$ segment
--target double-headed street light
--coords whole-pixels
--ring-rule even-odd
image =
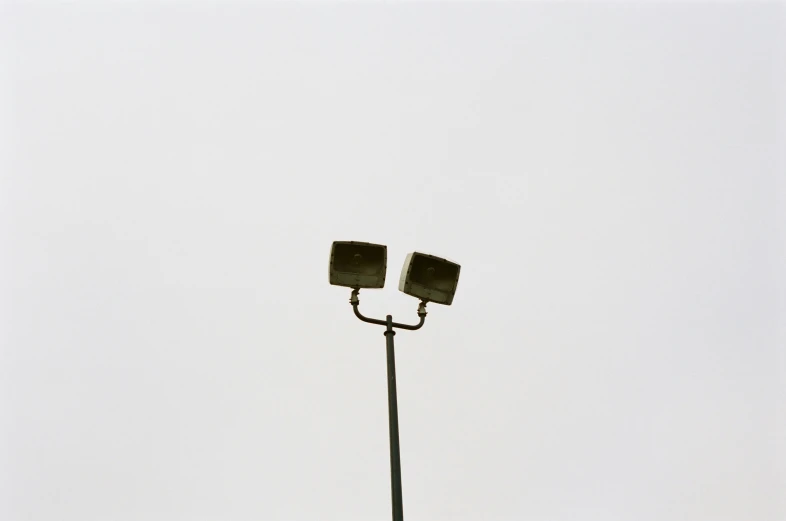
[[[364,317],[359,310],[359,292],[361,288],[384,288],[387,264],[387,247],[383,245],[352,241],[334,241],[331,250],[329,272],[329,284],[353,288],[350,300],[355,315],[364,322],[386,326],[384,334],[386,338],[391,478],[392,514],[393,521],[403,521],[403,512],[395,368],[394,329],[417,330],[424,325],[426,314],[426,303],[431,302],[447,305],[451,305],[456,290],[461,266],[442,258],[418,252],[408,254],[403,265],[399,282],[399,290],[421,300],[417,311],[420,321],[415,326],[393,322],[391,315],[387,315],[385,320]]]

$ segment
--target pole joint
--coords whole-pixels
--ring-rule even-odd
[[[423,300],[419,304],[417,313],[420,319],[418,324],[411,325],[394,322],[389,314],[385,320],[381,320],[365,317],[359,310],[359,287],[352,290],[350,301],[349,301],[353,308],[353,312],[361,321],[379,325],[387,326],[388,330],[392,332],[393,328],[409,330],[418,330],[424,325],[426,316],[426,305],[427,301]]]

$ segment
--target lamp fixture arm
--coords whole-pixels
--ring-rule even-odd
[[[388,321],[365,317],[359,310],[359,289],[353,289],[350,300],[355,316],[364,322],[379,325],[388,326]],[[390,327],[408,330],[416,330],[421,328],[424,324],[427,313],[426,310],[426,301],[421,301],[418,307],[418,315],[420,319],[418,324],[414,325],[403,324],[394,322],[390,323]]]

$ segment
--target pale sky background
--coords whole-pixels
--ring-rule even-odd
[[[348,303],[350,290],[328,285],[327,263],[332,240],[360,240],[388,244],[388,285],[360,293],[365,314],[414,323],[417,300],[396,291],[403,257],[415,250],[450,258],[463,266],[453,306],[430,305],[425,329],[396,335],[405,519],[412,521],[781,521],[786,519],[786,280],[784,81],[786,10],[783,3],[515,4],[459,3],[337,4],[4,2],[0,12],[0,517],[5,521],[355,521],[391,518],[384,341],[381,328],[357,321]]]

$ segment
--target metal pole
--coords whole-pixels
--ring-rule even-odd
[[[407,330],[419,330],[424,324],[426,316],[426,301],[422,300],[418,307],[419,323],[414,325],[404,324],[393,322],[391,315],[387,315],[385,321],[366,317],[359,312],[359,288],[355,288],[352,292],[350,303],[357,318],[364,322],[387,326],[384,334],[386,338],[387,358],[388,395],[391,481],[392,511],[393,521],[403,521],[403,511],[400,454],[395,364],[394,337],[395,333],[394,328],[399,328]]]
[[[389,418],[390,456],[392,505],[392,515],[393,521],[403,521],[403,511],[400,455],[398,418],[395,363],[394,334],[392,316],[387,314],[386,321],[386,330],[384,334],[386,338]]]

